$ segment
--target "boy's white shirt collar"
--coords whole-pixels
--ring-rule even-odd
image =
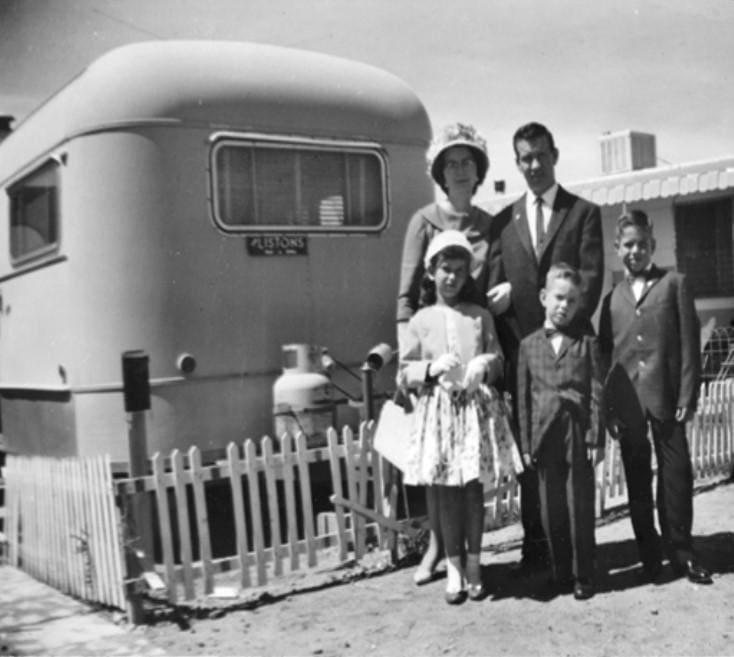
[[[558,355],[562,345],[563,338],[563,334],[560,329],[553,324],[550,320],[546,319],[543,326],[544,329],[555,331],[553,335],[548,338],[555,354]]]
[[[632,279],[630,286],[636,301],[638,301],[646,288],[651,282],[648,278],[635,276],[626,270],[626,276]],[[643,271],[647,275],[652,269],[655,264],[651,261]]]

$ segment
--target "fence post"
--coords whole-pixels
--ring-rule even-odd
[[[378,421],[375,416],[373,382],[374,373],[378,371],[393,358],[393,350],[388,344],[380,343],[370,350],[361,368],[363,401],[365,410],[363,420],[367,426],[372,421]],[[395,520],[397,516],[397,506],[399,495],[399,487],[403,487],[403,496],[407,503],[407,498],[402,482],[402,473],[385,459],[379,458],[382,469],[380,478],[383,484],[382,499],[381,505],[385,516]],[[389,531],[386,542],[394,564],[397,560],[398,554],[398,535],[396,531]],[[355,547],[357,529],[355,525]],[[370,442],[372,433],[370,431]]]
[[[148,355],[142,350],[123,351],[122,359],[124,406],[128,414],[129,470],[129,477],[134,478],[148,475],[146,411],[150,409],[150,390],[148,368]],[[153,548],[151,504],[148,495],[145,491],[139,491],[131,494],[129,502],[125,500],[127,538],[140,544],[134,546],[126,545],[125,556],[128,578],[139,577],[144,571],[153,570]],[[143,621],[142,599],[135,587],[128,587],[127,594],[129,616],[132,623],[140,625]]]

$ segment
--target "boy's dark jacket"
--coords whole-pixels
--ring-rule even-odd
[[[616,419],[627,425],[624,418],[631,413],[639,414],[640,410],[660,420],[672,420],[678,407],[695,411],[699,391],[701,367],[700,352],[700,326],[692,295],[684,275],[663,270],[653,265],[649,272],[645,289],[637,302],[627,280],[621,280],[603,300],[599,330],[600,346],[604,355],[611,361],[605,392],[607,420]],[[634,403],[636,395],[639,405]]]
[[[578,332],[564,334],[559,354],[555,354],[545,329],[541,328],[527,336],[521,341],[518,365],[518,418],[523,454],[529,454],[534,461],[538,456],[547,432],[562,411],[568,410],[575,416],[589,446],[603,446],[605,439],[603,408],[601,397],[603,374],[596,336]]]

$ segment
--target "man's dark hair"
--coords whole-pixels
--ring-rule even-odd
[[[556,152],[556,148],[552,134],[544,125],[536,122],[530,122],[517,129],[513,137],[513,150],[517,156],[517,142],[521,140],[530,141],[534,141],[543,137],[547,138],[551,151]]]

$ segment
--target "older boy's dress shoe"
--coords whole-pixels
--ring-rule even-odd
[[[701,584],[712,584],[713,582],[712,578],[709,572],[692,560],[685,561],[687,562],[675,564],[673,567],[675,574],[679,576],[686,576],[692,583]]]
[[[643,564],[642,570],[638,577],[639,581],[653,583],[657,581],[661,574],[664,566],[660,560]]]
[[[585,600],[591,598],[594,594],[594,586],[590,579],[580,578],[575,580],[573,590],[575,600]]]

